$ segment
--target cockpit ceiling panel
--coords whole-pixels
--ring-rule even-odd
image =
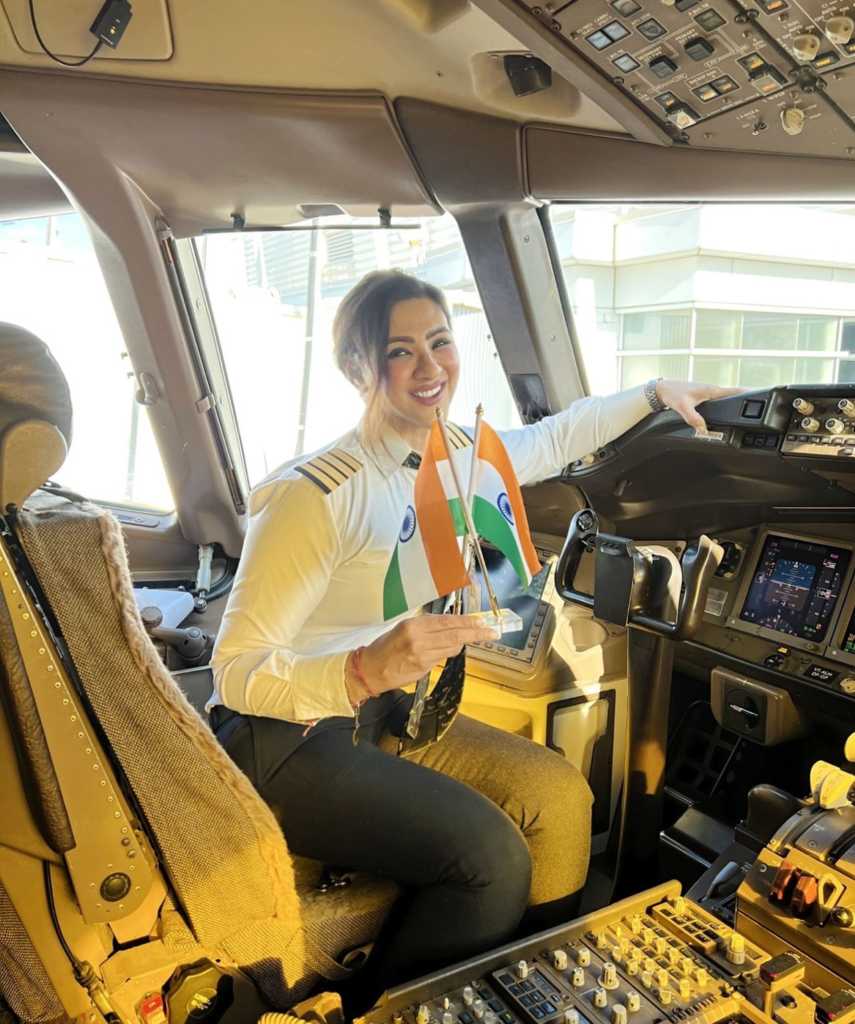
[[[317,94],[254,90],[213,90],[0,70],[0,85],[4,114],[23,141],[74,195],[93,167],[118,169],[167,215],[177,236],[196,234],[208,227],[229,228],[233,212],[245,217],[247,226],[275,225],[303,218],[296,206],[333,203],[354,215],[375,216],[379,207],[390,208],[397,217],[429,215],[440,211],[412,158],[388,99],[376,94]]]
[[[705,148],[855,159],[855,21],[849,0],[623,0],[547,0],[513,0],[542,21],[676,141]]]

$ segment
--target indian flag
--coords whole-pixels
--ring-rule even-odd
[[[384,585],[384,620],[388,620],[439,597],[470,585],[457,538],[468,533],[439,425],[434,422],[416,480],[413,504],[406,509],[396,546]],[[486,424],[482,423],[476,467],[476,482],[472,516],[477,533],[506,555],[526,587],[540,567],[530,536],[520,489],[508,455],[498,435]],[[455,465],[464,489],[468,485],[472,466],[473,450],[463,432],[449,423],[448,429],[454,450]]]
[[[512,564],[524,586],[529,587],[532,577],[542,568],[532,543],[520,488],[508,454],[499,437],[489,425],[482,421],[477,455],[475,492],[471,516],[478,534],[501,551]],[[468,474],[461,479],[468,480]]]
[[[393,556],[384,583],[384,620],[388,620],[470,584],[457,539],[466,529],[438,423],[434,422],[416,479],[413,504],[406,509]]]

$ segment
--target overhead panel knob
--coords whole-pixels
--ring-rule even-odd
[[[672,998],[672,993],[670,987],[661,987],[658,994],[659,1001],[664,1006],[670,1005]]]
[[[706,969],[702,967],[698,967],[695,974],[696,981],[699,987],[702,988],[706,987],[709,981],[709,975]]]
[[[627,1011],[631,1013],[636,1012],[640,1009],[641,1001],[639,993],[631,990],[626,997],[626,1005]]]
[[[607,1006],[608,997],[606,991],[603,987],[599,987],[594,990],[593,1001],[594,1006],[601,1009]]]
[[[572,973],[571,980],[572,985],[577,988],[583,987],[586,983],[585,972],[582,967],[575,967]]]
[[[816,57],[820,46],[820,41],[818,37],[809,33],[797,35],[792,44],[794,56],[801,62],[809,62]]]
[[[562,971],[566,969],[568,965],[568,957],[566,951],[562,949],[553,950],[552,957],[552,962],[554,967],[558,970]]]
[[[670,979],[669,976],[669,972],[665,969],[659,969],[657,973],[657,978],[658,984],[662,987],[668,987]]]
[[[441,1024],[454,1024],[454,1016],[452,1012],[448,1010],[445,1010],[442,1015]]]
[[[829,418],[825,423],[825,429],[833,434],[841,434],[845,429],[846,425],[844,421],[838,418]]]
[[[642,980],[643,987],[650,989],[653,984],[653,975],[648,971],[644,971],[641,976]]]
[[[821,426],[820,421],[812,417],[809,416],[802,419],[800,426],[802,430],[811,433],[816,432]]]
[[[637,960],[631,959],[626,962],[625,968],[627,972],[630,976],[636,976],[640,970],[640,966]]]
[[[598,949],[605,949],[609,945],[609,941],[608,936],[604,933],[598,933],[596,936],[596,944]]]
[[[611,1017],[612,1024],[627,1024],[627,1010],[625,1006],[620,1004],[617,1004],[612,1008]]]
[[[679,980],[679,992],[681,1000],[688,1000],[691,995],[691,985],[689,979],[684,977]]]
[[[472,986],[466,985],[462,992],[462,998],[464,1005],[469,1006],[473,1004],[475,996]]]
[[[590,965],[591,961],[591,951],[585,946],[579,948],[576,959],[579,966],[586,967]]]
[[[476,1019],[480,1019],[484,1017],[485,1011],[485,1004],[483,1000],[479,998],[474,1001],[472,1008],[472,1013]]]
[[[420,1004],[417,1010],[416,1017],[416,1024],[428,1024],[430,1017],[430,1013],[429,1008],[424,1004]]]
[[[851,418],[855,418],[855,403],[849,399],[841,399],[838,403],[837,407],[840,412],[847,417]]]
[[[830,19],[825,26],[825,34],[830,41],[838,45],[844,45],[849,42],[855,30],[855,22],[852,18],[845,16],[839,16]]]
[[[564,1011],[563,1024],[580,1024],[580,1019],[578,1011],[575,1009],[568,1009]]]
[[[814,410],[814,405],[809,400],[802,398],[796,398],[793,402],[793,407],[796,411],[804,416],[809,416]]]
[[[619,983],[616,968],[614,963],[609,962],[604,964],[603,971],[600,979],[602,987],[608,990],[612,990],[617,988]]]
[[[784,131],[789,135],[794,136],[800,134],[804,127],[805,121],[805,115],[804,110],[799,107],[784,107],[781,111],[781,121]]]
[[[684,897],[680,896],[676,898],[674,904],[674,908],[675,912],[679,915],[685,914],[686,906]]]
[[[517,976],[520,980],[524,980],[528,978],[529,970],[527,962],[522,960],[517,964],[516,971]]]

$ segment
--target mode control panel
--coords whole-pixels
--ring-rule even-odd
[[[840,398],[812,395],[808,397],[796,397],[793,401],[793,413],[785,435],[782,451],[783,455],[802,455],[838,458],[842,457],[855,458],[855,400],[848,398]]]

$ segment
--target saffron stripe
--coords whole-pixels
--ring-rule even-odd
[[[541,567],[532,543],[522,496],[512,464],[505,448],[497,434],[486,422],[482,422],[482,427],[479,445],[478,457],[492,464],[504,480],[514,519],[523,556],[533,576]]]

